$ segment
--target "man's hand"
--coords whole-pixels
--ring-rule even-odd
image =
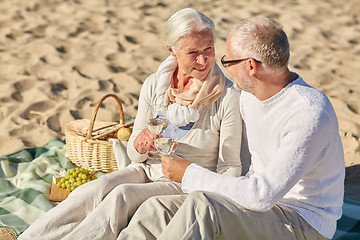
[[[161,156],[161,161],[162,171],[165,177],[166,177],[170,180],[181,183],[184,174],[186,169],[191,163],[186,161],[182,159],[174,158],[165,156]]]

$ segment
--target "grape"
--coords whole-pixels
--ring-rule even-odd
[[[66,189],[71,192],[72,191],[83,184],[91,181],[97,179],[96,175],[94,174],[97,172],[93,172],[83,168],[74,168],[67,170],[67,171],[64,177],[63,177],[58,181],[57,186],[60,188]]]

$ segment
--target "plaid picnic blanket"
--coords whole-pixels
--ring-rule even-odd
[[[333,240],[360,240],[360,202],[344,198],[344,202],[343,209],[343,213],[342,218],[338,220],[337,225],[337,230],[333,238]]]
[[[25,230],[33,222],[39,217],[49,210],[54,207],[57,203],[49,200],[49,192],[53,174],[64,169],[69,169],[75,167],[66,156],[66,151],[65,142],[58,140],[53,140],[41,147],[26,149],[4,157],[0,157],[0,228],[8,228],[13,232],[16,237]]]

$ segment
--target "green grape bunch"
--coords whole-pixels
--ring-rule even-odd
[[[68,170],[67,169],[65,176],[60,179],[57,183],[57,186],[60,188],[66,189],[71,192],[75,189],[83,184],[91,181],[97,179],[96,175],[94,174],[97,172],[92,172],[86,169],[82,168],[73,168]]]

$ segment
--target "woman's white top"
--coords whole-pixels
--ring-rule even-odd
[[[242,122],[239,109],[239,92],[233,88],[231,83],[228,79],[222,96],[217,101],[210,106],[201,108],[199,118],[185,136],[180,139],[174,157],[182,158],[212,171],[227,175],[236,176],[241,176],[241,170],[240,151],[242,128]],[[141,89],[138,107],[138,112],[135,121],[132,134],[127,145],[127,150],[129,158],[134,162],[138,163],[143,162],[148,165],[148,170],[147,174],[154,180],[162,177],[160,161],[147,159],[148,154],[139,154],[133,145],[134,140],[141,130],[147,127],[146,123],[148,114],[151,105],[157,101],[155,91],[158,80],[155,74],[151,74],[145,81]]]

